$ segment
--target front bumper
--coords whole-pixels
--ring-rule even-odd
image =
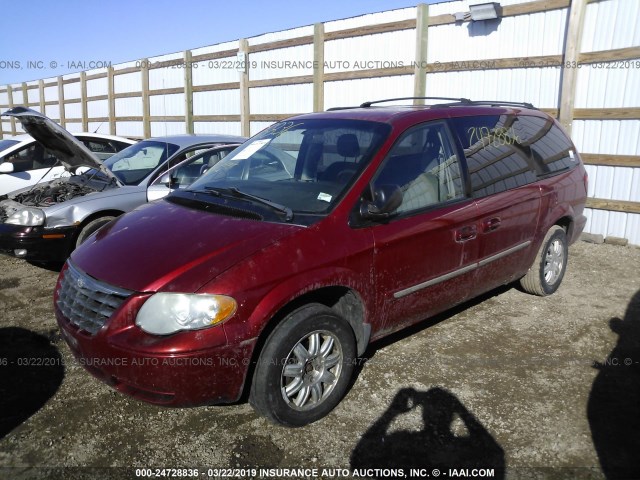
[[[53,262],[62,262],[68,257],[73,248],[77,227],[73,226],[50,229],[46,229],[42,226],[30,227],[1,223],[0,228],[0,251],[7,254],[32,261]]]
[[[224,329],[220,326],[198,331],[179,333],[164,337],[148,335],[133,324],[136,313],[149,295],[134,295],[126,301],[94,336],[71,324],[63,315],[57,305],[54,305],[57,320],[62,334],[79,364],[97,378],[120,392],[149,403],[175,407],[206,405],[236,402],[241,397],[251,357],[257,338],[237,345],[228,345]]]

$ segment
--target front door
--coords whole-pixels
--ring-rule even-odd
[[[370,227],[375,241],[374,260],[376,289],[379,293],[377,308],[381,324],[374,327],[373,338],[388,333],[425,318],[464,300],[473,284],[478,252],[477,208],[473,200],[467,196],[461,174],[460,160],[456,154],[448,127],[444,122],[430,122],[412,128],[403,134],[391,150],[373,181],[373,189],[385,185],[399,186],[403,196],[403,201],[396,214],[385,223],[378,223]]]

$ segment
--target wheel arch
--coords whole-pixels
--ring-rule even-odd
[[[112,216],[117,217],[125,213],[121,210],[113,209],[105,209],[107,210],[102,210],[95,212],[88,215],[81,220],[78,225],[78,232],[85,226],[90,222],[98,218],[106,216]]]
[[[353,331],[358,348],[358,354],[363,353],[369,341],[369,324],[365,322],[365,306],[361,295],[352,288],[342,285],[326,285],[317,287],[311,290],[300,292],[276,308],[260,333],[259,340],[268,336],[278,324],[292,312],[301,307],[310,303],[319,303],[335,310],[346,321]]]
[[[575,224],[573,216],[566,213],[565,215],[556,220],[554,224],[564,228],[566,234],[568,239],[572,238],[574,225]]]
[[[371,329],[370,324],[366,322],[366,305],[361,295],[352,287],[334,284],[327,284],[300,292],[277,306],[268,317],[269,319],[260,332],[253,351],[251,361],[244,382],[244,390],[243,397],[247,396],[252,383],[253,377],[258,360],[267,340],[276,327],[293,312],[311,303],[318,303],[326,306],[336,311],[347,323],[353,332],[356,343],[357,354],[362,356],[369,342]]]
[[[102,217],[109,216],[117,217],[123,214],[124,212],[120,210],[114,209],[107,209],[94,212],[88,215],[79,222],[73,236],[73,244],[75,249],[75,244],[83,229],[87,225],[94,220]]]

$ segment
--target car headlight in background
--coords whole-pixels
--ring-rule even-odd
[[[231,317],[237,309],[237,303],[233,298],[221,295],[166,293],[156,293],[144,303],[136,318],[136,325],[146,332],[151,334],[164,335],[184,330],[197,330],[217,325]]]
[[[43,225],[45,220],[45,216],[44,212],[40,209],[31,207],[27,207],[19,210],[10,215],[5,221],[6,224],[11,224],[25,226],[36,226]]]

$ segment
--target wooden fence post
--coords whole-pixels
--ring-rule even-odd
[[[313,111],[316,112],[324,111],[324,23],[316,23],[314,26],[314,44],[313,42],[314,52],[313,89]]]
[[[571,134],[574,112],[575,93],[578,71],[578,66],[586,8],[587,4],[587,0],[571,0],[570,10],[568,16],[561,77],[560,93],[559,120],[569,135]]]
[[[416,32],[416,45],[414,71],[414,97],[422,97],[426,95],[427,52],[428,42],[429,12],[429,8],[427,4],[419,4],[417,7]],[[424,100],[414,99],[414,105],[424,105]]]
[[[26,82],[23,82],[21,86],[22,91],[23,95],[23,104],[29,108],[30,108],[28,94],[27,86]]]
[[[150,112],[149,89],[149,62],[148,58],[144,58],[142,61],[140,73],[141,73],[142,85],[142,96],[143,118],[143,133],[144,139],[151,138]]]
[[[86,72],[84,71],[80,73],[81,104],[82,131],[88,132],[88,114],[87,95]]]
[[[248,66],[249,62],[248,51],[248,41],[245,39],[239,39],[239,52],[244,52],[245,69],[240,74],[240,111],[241,135],[246,136],[250,136],[250,110],[249,87],[249,83]]]
[[[115,109],[114,86],[114,68],[110,65],[107,70],[108,98],[108,111],[109,127],[109,131],[111,135],[116,135],[116,118]]]
[[[58,98],[59,112],[59,124],[64,128],[66,125],[65,104],[64,101],[64,85],[62,76],[58,76],[57,79]]]
[[[45,114],[45,99],[44,80],[40,79],[38,83],[39,91],[39,103],[40,113]]]
[[[7,91],[9,107],[10,109],[14,107],[13,96],[13,90],[11,85],[7,85]],[[14,136],[16,135],[16,122],[15,118],[11,117],[10,121],[11,123],[11,135]]]
[[[184,53],[184,85],[185,107],[185,123],[186,133],[190,134],[194,134],[193,107],[193,93],[192,70],[192,54],[190,50],[186,50]]]

